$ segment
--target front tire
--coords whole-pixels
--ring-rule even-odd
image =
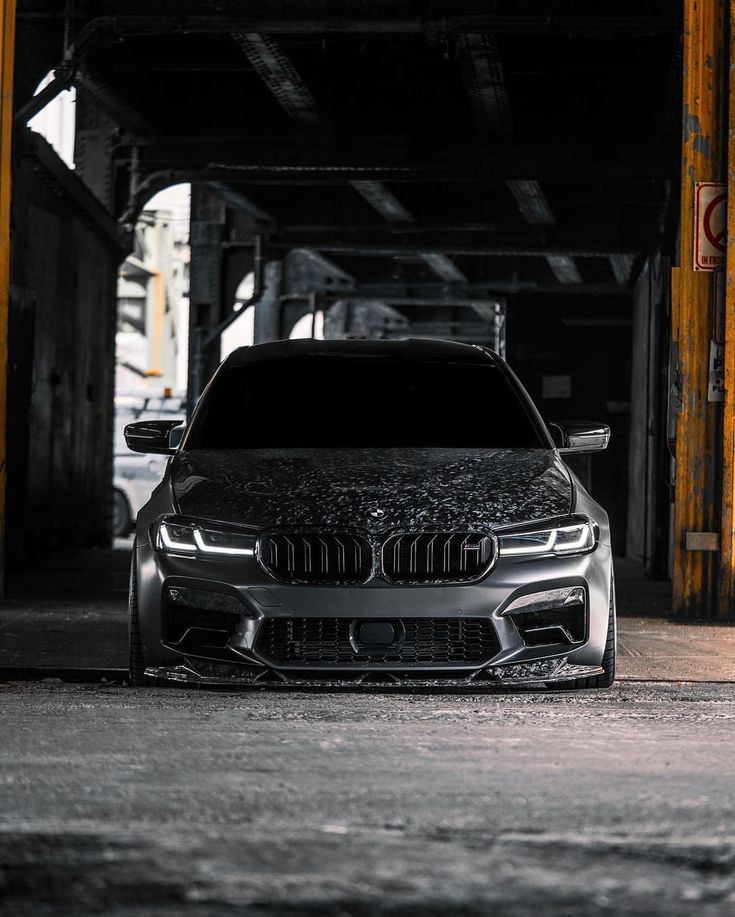
[[[131,686],[137,687],[149,684],[149,680],[145,674],[146,664],[140,633],[137,588],[136,549],[134,545],[132,556],[129,591],[129,678]]]

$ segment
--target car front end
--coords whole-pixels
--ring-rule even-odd
[[[408,341],[400,345],[369,342],[295,342],[251,348],[224,365],[204,395],[185,434],[172,422],[133,425],[133,449],[174,453],[163,480],[138,517],[131,581],[131,671],[136,682],[152,679],[229,684],[547,685],[602,686],[611,682],[614,669],[614,593],[608,517],[562,460],[562,451],[580,444],[583,452],[604,446],[609,430],[571,425],[558,448],[519,383],[496,355],[463,345]],[[373,424],[342,409],[340,425],[327,416],[294,416],[274,423],[269,403],[285,401],[306,378],[319,379],[320,390],[348,394],[362,386],[387,398],[399,391],[406,414]],[[472,400],[436,421],[448,382],[450,390],[487,392],[497,422],[492,429],[479,423]],[[233,412],[249,420],[242,426],[232,423]]]
[[[582,511],[564,516],[496,529],[382,526],[370,518],[362,528],[279,527],[262,531],[169,513],[159,514],[136,545],[137,597],[143,644],[147,649],[146,677],[205,683],[435,684],[538,685],[600,675],[612,604],[612,561],[608,530]]]

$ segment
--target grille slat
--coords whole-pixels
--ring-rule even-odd
[[[429,667],[473,664],[480,665],[490,660],[499,650],[497,636],[490,621],[482,618],[445,619],[441,618],[405,618],[394,622],[400,637],[395,643],[385,647],[366,646],[354,643],[356,620],[351,618],[270,618],[263,621],[256,638],[255,649],[264,659],[279,664],[327,666],[348,666],[369,664],[378,666],[409,665]]]
[[[260,541],[260,558],[263,565],[274,577],[285,582],[323,584],[358,584],[366,581],[370,576],[372,567],[372,555],[369,542],[364,536],[343,532],[324,532],[314,533],[278,532],[265,535]]]
[[[377,538],[371,542],[365,534],[344,531],[308,532],[273,532],[260,538],[259,561],[273,577],[284,582],[329,585],[364,584],[374,572],[373,568],[390,583],[401,584],[463,583],[477,580],[490,570],[495,560],[495,541],[490,535],[480,532],[402,532],[383,536],[382,544]]]
[[[389,582],[398,584],[402,583],[429,584],[433,582],[463,582],[477,579],[489,570],[494,560],[494,542],[487,534],[472,532],[457,532],[447,533],[426,532],[390,535],[382,546],[382,574]]]

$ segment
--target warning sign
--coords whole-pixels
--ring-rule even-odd
[[[695,209],[694,270],[714,270],[725,265],[726,239],[726,218],[727,202],[726,185],[722,183],[704,182],[696,182],[695,187]]]

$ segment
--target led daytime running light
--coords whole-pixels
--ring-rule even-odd
[[[527,531],[498,533],[499,553],[506,556],[541,555],[550,554],[559,556],[586,552],[594,547],[596,542],[595,530],[590,522],[580,522],[575,524],[545,529],[541,528],[535,531]],[[570,536],[579,531],[578,537],[574,540],[561,540],[565,534]],[[524,539],[528,539],[530,543],[526,545],[520,544]],[[545,542],[540,542],[539,538],[546,538]]]
[[[229,545],[221,545],[213,544],[206,539],[208,531],[220,533],[219,529],[194,522],[178,521],[164,518],[159,523],[157,541],[159,548],[173,554],[195,554],[207,556],[255,556],[255,539],[251,537],[235,532],[229,532],[223,528],[221,534],[250,543],[240,546],[235,544]],[[185,539],[178,540],[172,537],[172,528],[187,529]]]

